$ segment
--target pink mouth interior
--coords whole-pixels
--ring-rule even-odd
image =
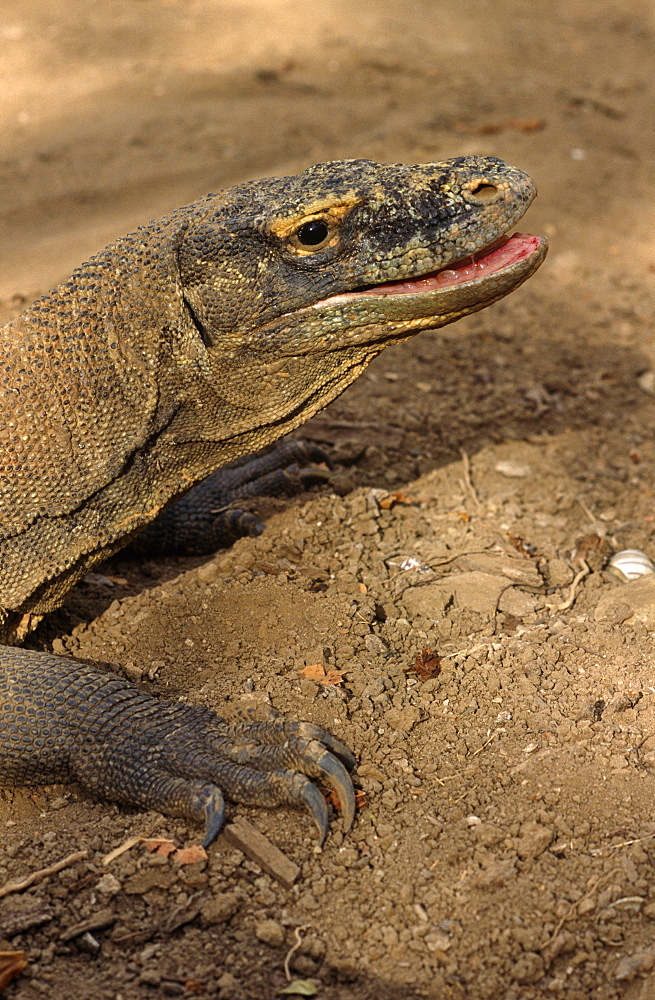
[[[511,237],[503,237],[475,255],[463,259],[443,269],[413,280],[392,282],[358,292],[359,295],[388,295],[424,293],[433,290],[465,283],[498,272],[531,256],[540,245],[541,237],[516,233]]]

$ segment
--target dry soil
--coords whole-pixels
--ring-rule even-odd
[[[299,935],[290,975],[312,981],[321,1000],[377,998],[647,1000],[655,996],[655,584],[623,584],[606,570],[609,552],[636,547],[655,557],[655,433],[652,230],[655,15],[651,0],[441,0],[105,0],[1,0],[0,22],[2,110],[0,311],[6,319],[110,239],[203,193],[246,178],[295,171],[314,161],[352,156],[413,162],[475,152],[499,156],[531,172],[540,190],[526,228],[548,234],[553,248],[543,269],[517,293],[479,315],[385,352],[364,377],[307,427],[304,435],[334,450],[334,487],[260,505],[268,531],[210,559],[114,560],[83,583],[32,642],[128,671],[151,690],[211,706],[229,718],[282,714],[319,721],[354,748],[364,797],[354,829],[345,836],[336,816],[324,851],[317,853],[311,821],[298,813],[239,810],[301,867],[296,885],[287,889],[219,838],[205,862],[186,865],[136,847],[107,864],[105,855],[130,837],[152,832],[185,845],[200,834],[186,823],[91,801],[72,787],[6,791],[0,798],[0,885],[83,849],[87,858],[0,902],[0,950],[25,949],[30,965],[5,991],[9,1000],[145,1000],[158,997],[273,998],[285,986],[284,959]],[[318,663],[341,674],[336,685],[319,684],[299,672]]]

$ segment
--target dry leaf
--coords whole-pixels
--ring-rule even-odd
[[[325,678],[325,671],[322,664],[317,663],[305,666],[299,670],[299,674],[303,677],[314,681],[321,684]]]
[[[144,846],[149,852],[154,853],[162,857],[167,857],[176,850],[176,846],[172,840],[164,838],[152,838],[144,841]]]
[[[393,505],[397,503],[409,505],[414,502],[410,497],[406,496],[401,492],[394,492],[383,498],[378,501],[378,506],[383,509],[390,509]]]
[[[206,988],[205,984],[200,981],[196,979],[189,979],[184,983],[184,987],[187,992],[192,993],[198,995],[206,993]]]
[[[334,789],[328,790],[323,790],[323,795],[327,803],[331,805],[336,811],[342,811],[341,803],[337,793]],[[357,810],[361,810],[367,807],[367,802],[365,794],[361,789],[355,789],[355,801]]]
[[[173,860],[181,865],[191,864],[207,860],[207,852],[201,845],[192,845],[188,847],[176,850],[173,855]]]
[[[525,540],[520,536],[508,530],[507,535],[511,545],[522,555],[527,558],[531,558],[531,554],[526,546]]]
[[[322,664],[312,664],[304,667],[299,670],[300,675],[317,683],[326,686],[337,686],[342,683],[346,671],[342,671],[331,669],[326,671]]]
[[[279,995],[285,995],[311,997],[315,996],[318,991],[318,986],[310,980],[294,980],[285,987],[277,991]]]
[[[438,676],[441,671],[441,658],[432,650],[428,648],[424,648],[420,653],[416,655],[414,665],[405,669],[405,673],[411,672],[416,673],[420,680],[424,682]]]
[[[332,669],[327,671],[325,679],[323,683],[329,686],[337,686],[343,683],[343,681],[346,671]]]

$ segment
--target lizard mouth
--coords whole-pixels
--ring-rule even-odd
[[[337,351],[360,344],[370,344],[376,352],[389,342],[401,342],[422,329],[436,329],[481,309],[511,292],[535,272],[546,256],[549,243],[544,236],[515,233],[511,236],[501,236],[473,254],[450,262],[445,266],[417,276],[359,288],[323,299],[294,313],[297,321],[312,314],[318,318],[305,329],[303,342],[296,341],[283,352],[284,356],[314,353],[318,350]],[[314,335],[310,345],[307,339],[309,329]]]
[[[459,285],[478,282],[531,258],[537,255],[545,242],[542,237],[515,233],[510,237],[504,236],[494,241],[480,252],[450,263],[446,267],[409,280],[402,279],[358,290],[354,293],[358,296],[392,296],[421,294]]]

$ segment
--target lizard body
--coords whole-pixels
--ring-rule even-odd
[[[547,247],[540,237],[505,237],[534,197],[534,186],[525,174],[493,158],[465,157],[423,166],[379,165],[362,159],[319,164],[298,175],[245,183],[182,208],[107,247],[3,330],[0,357],[0,643],[0,701],[0,781],[13,784],[73,778],[102,795],[205,819],[210,840],[223,819],[219,784],[243,802],[303,801],[325,834],[326,820],[309,778],[325,773],[344,795],[349,780],[338,759],[352,767],[353,759],[339,742],[316,727],[292,723],[230,729],[209,713],[149,698],[120,679],[66,659],[10,649],[94,565],[122,547],[180,496],[222,466],[265,446],[299,425],[342,392],[384,347],[487,306],[516,287],[540,265]],[[176,759],[161,768],[154,752],[182,712],[190,736]],[[192,741],[215,747],[200,766],[186,761]],[[155,735],[141,732],[145,715]],[[85,719],[90,694],[94,721]],[[234,766],[248,772],[224,776]]]

